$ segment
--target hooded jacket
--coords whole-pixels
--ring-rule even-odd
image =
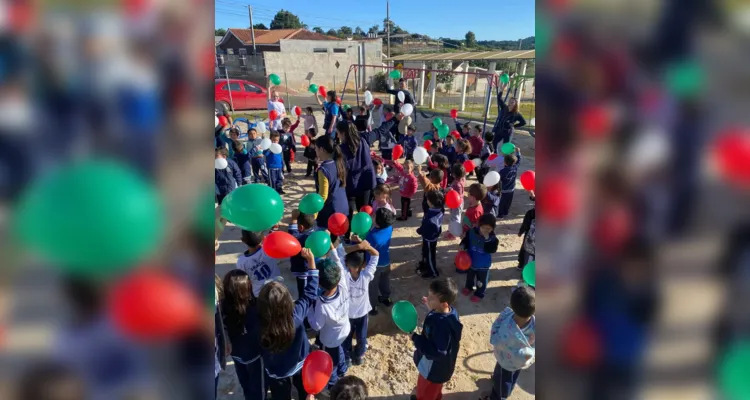
[[[504,369],[508,371],[514,371],[528,368],[535,362],[535,318],[534,316],[525,328],[519,328],[513,318],[514,314],[511,308],[507,307],[501,313],[493,324],[491,330],[490,343],[494,348],[494,354],[499,365]]]
[[[416,348],[413,358],[419,372],[424,378],[433,383],[443,383],[450,380],[454,371],[461,339],[463,326],[460,322],[458,314],[454,307],[449,313],[440,313],[432,310],[426,316],[421,334],[412,333],[412,340]]]

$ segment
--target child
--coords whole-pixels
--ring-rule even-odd
[[[351,108],[347,108],[345,113],[345,117],[344,120],[351,123],[354,123],[355,119],[353,113],[353,109]]]
[[[369,284],[374,280],[376,267],[379,262],[379,253],[366,240],[355,245],[347,247],[345,259],[347,270],[346,276],[349,288],[349,320],[351,328],[350,332],[344,343],[344,351],[347,364],[362,365],[367,345],[368,314],[372,309],[369,298]],[[353,338],[357,341],[356,347],[352,348]],[[364,256],[369,253],[369,260]]]
[[[247,151],[242,143],[236,140],[232,144],[234,151],[234,160],[237,164],[241,171],[243,181],[243,185],[251,182],[252,178],[252,173],[251,166],[250,157]]]
[[[427,214],[426,213],[429,208],[427,200],[427,194],[432,191],[441,191],[441,183],[443,179],[443,171],[439,169],[435,169],[429,172],[429,179],[424,172],[420,172],[418,178],[419,182],[422,184],[424,192],[423,197],[423,213]]]
[[[249,318],[248,325],[258,325],[260,338],[261,356],[266,373],[267,384],[274,399],[292,399],[292,384],[298,391],[298,400],[305,400],[307,395],[302,381],[301,370],[305,359],[310,351],[309,341],[305,332],[304,321],[317,296],[319,276],[314,258],[309,249],[302,248],[301,252],[308,264],[310,270],[306,278],[307,282],[299,299],[295,302],[288,290],[283,284],[274,281],[265,285],[257,298],[256,307],[257,318]]]
[[[291,217],[292,221],[289,226],[288,233],[295,237],[304,249],[306,240],[311,234],[315,232],[315,220],[314,215],[300,213],[299,210],[293,210]],[[301,254],[290,257],[291,273],[297,278],[298,294],[302,294],[306,282],[304,278],[307,274],[308,268],[306,261]]]
[[[215,151],[215,159],[226,159],[228,166],[222,170],[215,169],[215,185],[217,189],[217,199],[219,206],[225,197],[234,189],[242,185],[243,181],[241,172],[239,167],[235,161],[231,159],[227,159],[228,153],[227,148],[217,148]]]
[[[436,261],[436,246],[442,230],[444,196],[440,190],[433,190],[429,192],[425,191],[425,197],[429,208],[424,214],[421,226],[417,229],[417,233],[422,237],[422,261],[417,269],[417,273],[422,273],[422,277],[426,279],[431,279],[439,276]]]
[[[518,170],[521,158],[520,150],[517,146],[515,154],[505,155],[504,158],[504,167],[499,172],[501,179],[501,195],[498,213],[498,218],[503,218],[508,215],[513,198]]]
[[[377,212],[377,210],[381,208],[385,208],[392,212],[395,215],[396,212],[394,208],[391,203],[391,191],[389,186],[385,184],[378,184],[373,191],[373,200],[372,204],[373,212]],[[381,166],[382,169],[382,163]]]
[[[487,162],[490,155],[494,153],[492,145],[492,141],[494,140],[494,135],[491,131],[485,134],[485,140],[480,152],[479,157],[482,163],[476,169],[477,179],[479,183],[484,183],[484,178],[490,170],[490,168]]]
[[[454,137],[449,135],[445,139],[444,145],[441,141],[438,142],[439,154],[443,155],[447,158],[450,165],[456,164],[456,159],[457,155],[455,145],[455,141]]]
[[[446,189],[448,182],[449,171],[450,165],[447,158],[440,154],[436,154],[431,157],[428,161],[428,167],[431,169],[439,168],[443,173],[443,178],[440,184],[441,189]]]
[[[398,125],[394,124],[390,130],[385,130],[381,132],[378,139],[379,141],[379,149],[381,153],[381,157],[385,160],[392,160],[392,150],[395,145],[397,141],[394,135],[393,129],[395,128],[397,133]],[[386,119],[389,120],[395,117],[391,116]]]
[[[301,119],[298,118],[296,122],[293,125],[288,117],[282,120],[282,128],[280,142],[282,149],[283,159],[288,173],[291,173],[291,163],[293,158],[292,153],[296,153],[296,139],[294,135],[294,131],[299,124]]]
[[[324,120],[323,129],[325,134],[329,135],[332,139],[336,139],[335,126],[340,110],[338,105],[336,102],[336,94],[333,90],[326,93],[325,101],[321,100],[318,93],[315,94],[316,100],[323,108],[324,112]]]
[[[406,160],[413,160],[413,154],[417,146],[417,140],[414,134],[417,128],[413,125],[409,125],[407,128],[407,135],[401,138],[400,144],[404,147],[404,149]]]
[[[366,239],[374,249],[378,251],[379,255],[379,259],[376,272],[377,283],[378,287],[374,288],[375,282],[374,278],[370,284],[370,300],[372,307],[370,314],[374,316],[378,314],[377,303],[379,302],[387,307],[391,307],[392,303],[390,297],[391,293],[390,278],[391,266],[389,249],[393,232],[393,222],[396,214],[385,208],[379,208],[374,215],[374,228],[367,234]]]
[[[305,132],[311,144],[306,147],[303,154],[308,160],[307,164],[307,168],[305,177],[310,177],[313,173],[317,172],[317,156],[314,143],[316,134],[315,128],[311,128]]]
[[[510,307],[506,307],[500,314],[492,326],[491,331],[490,343],[494,348],[494,352],[497,362],[492,376],[493,388],[489,399],[496,400],[509,398],[514,388],[521,370],[529,368],[535,362],[535,294],[533,290],[524,286],[517,288],[512,292],[510,300]]]
[[[367,386],[363,380],[355,376],[349,375],[339,380],[330,391],[330,400],[367,400],[368,394]]]
[[[484,146],[484,141],[482,138],[482,130],[480,125],[475,125],[471,130],[469,141],[472,150],[470,155],[470,159],[480,158],[481,152]]]
[[[519,230],[518,236],[524,236],[522,245],[518,257],[518,263],[517,268],[522,271],[524,266],[530,261],[535,259],[535,208],[531,208],[525,215],[521,226]]]
[[[465,233],[478,226],[479,219],[484,213],[482,202],[486,196],[487,190],[483,184],[475,183],[469,187],[468,207],[463,219],[463,232]]]
[[[268,281],[275,280],[281,276],[276,259],[271,258],[262,250],[263,234],[259,232],[253,232],[242,230],[241,237],[241,241],[249,248],[238,258],[237,265],[237,269],[243,270],[249,275],[252,282],[253,293],[257,298],[264,283]]]
[[[439,137],[437,129],[433,126],[435,125],[431,125],[430,131],[423,133],[422,138],[423,142],[425,140],[430,140],[434,142],[438,142],[438,137]]]
[[[461,224],[461,215],[463,211],[463,202],[466,178],[465,180],[466,172],[464,166],[461,164],[454,164],[451,168],[454,179],[450,187],[450,189],[457,192],[462,202],[458,208],[450,209],[450,223]],[[449,231],[444,235],[444,239],[449,240],[454,240],[457,238]]]
[[[269,148],[263,152],[268,170],[269,178],[269,185],[280,194],[285,194],[282,188],[284,178],[283,171],[283,164],[282,155],[273,153]],[[280,136],[279,132],[271,132],[270,137],[272,143],[278,144],[280,140]]]
[[[314,115],[313,116],[313,111],[312,107],[305,107],[305,113],[300,117],[304,121],[304,125],[303,125],[305,132],[310,132],[311,128],[317,130],[317,121]]]
[[[256,297],[253,293],[252,284],[248,275],[245,271],[235,269],[228,272],[223,280],[223,299],[221,303],[221,313],[223,317],[224,327],[228,335],[231,346],[231,355],[233,359],[238,380],[241,386],[246,399],[264,399],[266,390],[262,384],[265,374],[260,357],[261,352],[259,328],[257,324],[248,324],[248,322],[257,318]]]
[[[317,226],[323,229],[327,228],[328,218],[335,213],[341,213],[345,215],[349,215],[349,204],[345,189],[346,181],[346,170],[345,161],[339,145],[335,146],[333,138],[327,135],[324,135],[317,138],[315,142],[316,153],[321,162],[317,172],[316,185],[316,192],[324,199],[324,207],[318,214],[316,220]]]
[[[251,158],[251,165],[254,177],[254,183],[268,183],[268,174],[261,145],[263,138],[259,137],[256,129],[251,127],[248,131],[248,139],[247,146],[249,154]]]
[[[418,184],[416,176],[414,174],[414,162],[410,160],[404,160],[403,166],[395,162],[391,162],[391,166],[397,171],[401,201],[401,216],[396,219],[400,221],[406,221],[412,214],[410,206],[412,197],[414,196],[417,190]]]
[[[354,121],[357,131],[361,133],[370,130],[369,124],[368,123],[370,119],[370,110],[364,104],[359,107],[359,115],[357,115]]]
[[[372,110],[371,127],[372,130],[379,128],[385,121],[385,113],[384,106],[382,103],[379,105],[375,105],[371,105]]]
[[[450,380],[453,374],[459,350],[463,327],[459,319],[458,313],[452,306],[457,296],[457,286],[451,278],[441,278],[430,283],[427,297],[422,297],[422,303],[431,309],[425,318],[421,334],[413,333],[411,337],[416,349],[413,358],[419,373],[416,391],[416,395],[412,395],[410,399],[429,400],[442,399],[442,387],[444,383]]]
[[[458,131],[462,139],[468,139],[470,136],[470,124],[471,123],[467,122],[462,125],[459,123],[457,119],[454,119],[454,120],[456,131]]]
[[[468,272],[465,286],[461,293],[467,297],[472,291],[475,285],[477,289],[474,293],[470,300],[475,303],[480,301],[485,295],[486,287],[489,281],[489,270],[492,264],[491,255],[497,252],[499,242],[494,232],[496,225],[496,218],[488,213],[479,218],[478,227],[471,229],[464,237],[460,244],[461,248],[467,251],[471,259],[471,267]]]
[[[311,328],[319,332],[318,338],[322,350],[326,351],[332,358],[334,368],[328,383],[329,390],[338,379],[344,376],[348,368],[342,345],[350,333],[351,327],[349,320],[349,296],[348,279],[342,277],[345,273],[345,269],[333,244],[329,253],[329,258],[319,262],[320,278],[319,284],[322,292],[318,297],[316,304],[310,311],[308,318]]]
[[[372,161],[375,171],[376,177],[376,181],[378,185],[384,184],[388,178],[388,176],[382,161],[378,159],[373,159]]]
[[[456,141],[456,163],[460,163],[462,164],[469,159],[468,154],[470,154],[472,150],[471,144],[468,140],[463,139]]]
[[[487,194],[485,198],[482,202],[483,210],[485,213],[494,215],[497,219],[500,200],[499,184],[497,184],[488,188],[487,189]]]

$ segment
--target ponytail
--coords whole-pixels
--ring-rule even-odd
[[[339,146],[335,146],[333,139],[328,135],[324,135],[315,139],[315,146],[319,147],[331,155],[332,159],[336,162],[338,177],[341,182],[341,187],[345,187],[346,183],[346,166],[344,157]]]

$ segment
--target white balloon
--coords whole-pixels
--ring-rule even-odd
[[[282,148],[280,144],[276,143],[272,143],[270,147],[270,151],[275,154],[279,154],[282,152]]]
[[[265,122],[261,121],[256,124],[256,129],[258,133],[262,135],[263,134],[266,132],[266,126]]]
[[[405,100],[405,95],[402,90],[397,93],[397,98],[402,102],[406,101]]]
[[[215,116],[215,127],[219,125],[219,121],[217,116]]]
[[[428,159],[429,155],[427,151],[424,147],[417,147],[414,152],[413,155],[414,161],[417,165],[421,165],[425,163]]]
[[[272,143],[270,139],[268,138],[264,138],[261,142],[260,147],[261,145],[261,150],[263,150],[264,151],[269,149],[272,145]]]
[[[364,95],[365,103],[369,106],[372,102],[373,101],[373,97],[370,91],[365,91]]]
[[[497,185],[500,181],[500,177],[499,173],[495,171],[490,171],[484,178],[483,184],[487,187],[491,187]]]
[[[473,163],[475,167],[479,167],[481,165],[482,161],[480,158],[475,158],[477,159],[473,159],[472,162]]]
[[[226,159],[221,157],[215,159],[215,169],[222,170],[228,167],[228,163]]]
[[[450,221],[449,226],[449,232],[453,235],[457,237],[458,237],[462,236],[463,232],[462,223],[459,221]]]
[[[405,116],[409,116],[413,113],[413,109],[414,109],[413,105],[407,103],[403,105],[400,110],[401,112]]]
[[[532,118],[530,122],[531,127],[532,126],[535,126],[535,118]]]

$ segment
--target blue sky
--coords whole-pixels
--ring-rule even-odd
[[[535,11],[535,0],[476,0],[465,2],[465,7],[455,5],[463,2],[446,0],[426,1],[390,1],[391,19],[398,25],[410,32],[414,32],[436,37],[463,38],[469,29],[474,32],[478,40],[516,40],[534,35]],[[325,30],[347,25],[353,29],[358,26],[367,31],[370,26],[377,24],[382,28],[386,13],[386,0],[376,0],[356,2],[281,0],[267,1],[215,0],[215,28],[247,28],[249,24],[247,5],[252,5],[254,23],[263,23],[268,26],[276,12],[283,8],[299,16],[302,21],[312,27],[319,26]]]

